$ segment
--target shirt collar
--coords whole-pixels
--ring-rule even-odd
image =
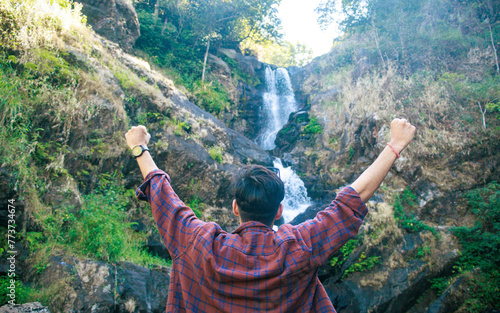
[[[266,232],[273,231],[273,229],[266,225],[260,222],[254,221],[248,221],[243,223],[235,230],[231,233],[240,233],[251,229],[259,231]]]

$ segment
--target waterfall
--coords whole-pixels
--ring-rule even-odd
[[[270,68],[266,67],[265,71],[266,87],[266,91],[263,96],[263,105],[262,109],[263,125],[261,133],[256,140],[257,144],[265,150],[271,150],[275,148],[275,141],[278,131],[287,123],[290,114],[298,110],[297,105],[289,76],[287,70],[283,68],[279,68],[274,71]]]
[[[261,133],[256,140],[257,144],[261,146],[264,150],[271,150],[276,147],[275,142],[276,136],[279,131],[288,121],[290,114],[298,110],[297,104],[291,84],[290,78],[286,69],[280,68],[274,71],[267,66],[265,70],[266,86],[266,91],[263,96],[262,116],[263,120],[263,125]],[[311,200],[307,195],[307,190],[299,176],[289,167],[283,167],[281,159],[274,158],[274,166],[280,170],[280,175],[285,187],[285,197],[283,201],[284,208],[283,215],[285,223],[290,222],[296,216],[305,210],[311,204]]]

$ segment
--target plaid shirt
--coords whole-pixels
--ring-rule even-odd
[[[318,267],[322,264],[349,239],[356,235],[367,210],[356,191],[350,187],[344,188],[330,205],[313,219],[296,226],[285,224],[275,231],[260,222],[244,222],[238,229],[231,233],[224,232],[216,223],[206,223],[196,218],[192,210],[181,201],[171,187],[169,175],[160,170],[155,170],[148,174],[143,184],[137,189],[136,194],[139,199],[149,201],[160,234],[173,259],[173,265],[168,293],[167,312],[235,312],[239,313],[260,311],[281,312],[336,312],[317,276]]]

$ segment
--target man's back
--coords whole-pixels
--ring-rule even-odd
[[[167,307],[167,312],[245,312],[264,311],[287,312],[336,312],[317,276],[317,269],[323,263],[348,240],[356,234],[367,211],[366,207],[352,188],[345,188],[331,205],[314,219],[296,226],[283,225],[275,232],[268,226],[259,222],[244,222],[234,233],[225,233],[216,223],[205,223],[196,218],[190,209],[180,201],[170,185],[168,177],[163,171],[158,170],[150,173],[137,192],[139,198],[150,201],[157,225],[164,242],[173,257],[173,267]]]
[[[266,224],[247,222],[256,219],[269,225],[282,214],[284,189],[281,181],[267,170],[255,168],[259,175],[242,177],[236,180],[235,198],[233,202],[233,213],[240,218],[241,227],[231,234],[224,233],[217,224],[202,222],[177,196],[170,185],[170,181],[166,173],[158,169],[147,148],[151,136],[144,126],[132,127],[125,136],[145,180],[136,192],[137,198],[149,201],[160,234],[173,259],[173,266],[167,306],[167,312],[249,312],[265,310],[277,312],[336,312],[316,274],[319,267],[348,240],[356,234],[368,210],[363,202],[368,201],[379,186],[402,151],[414,139],[416,128],[404,119],[394,119],[391,123],[390,140],[374,162],[348,187],[344,188],[328,208],[318,213],[315,218],[297,226],[283,225],[275,234]]]

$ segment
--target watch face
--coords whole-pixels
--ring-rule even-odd
[[[136,146],[132,149],[132,153],[134,156],[138,156],[141,155],[142,151],[143,151],[141,146],[139,145],[140,146]]]

